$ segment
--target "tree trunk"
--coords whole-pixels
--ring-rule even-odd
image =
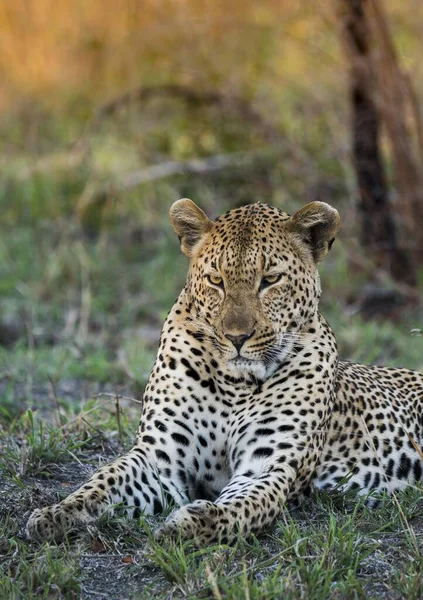
[[[361,225],[361,240],[365,250],[378,266],[388,271],[395,280],[414,286],[417,281],[417,266],[423,255],[423,237],[421,224],[423,212],[421,177],[414,158],[412,145],[405,124],[405,106],[404,79],[398,67],[396,57],[381,10],[374,0],[339,0],[341,11],[342,37],[350,65],[350,91],[352,112],[353,160],[359,191],[359,213]],[[392,145],[399,202],[394,204],[390,202],[380,143],[381,125],[385,125]]]

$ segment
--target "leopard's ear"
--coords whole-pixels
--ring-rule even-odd
[[[326,203],[316,201],[306,205],[295,213],[290,219],[287,226],[301,238],[301,239],[311,250],[313,258],[316,263],[322,260],[330,249],[338,232],[340,223],[340,219],[338,211]]]
[[[182,252],[189,258],[194,254],[202,239],[205,235],[212,227],[213,223],[199,207],[190,199],[185,198],[175,202],[170,208],[169,215],[172,226],[180,241]]]

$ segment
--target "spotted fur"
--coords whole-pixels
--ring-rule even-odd
[[[57,505],[33,511],[27,525],[27,536],[38,539],[58,538],[67,530],[94,520],[117,504],[123,504],[130,515],[160,513],[170,501],[178,507],[156,534],[194,538],[198,544],[232,540],[238,531],[243,535],[260,530],[277,519],[288,499],[294,498],[310,487],[356,489],[361,493],[397,490],[422,479],[422,459],[417,449],[422,443],[422,375],[408,370],[365,366],[339,361],[334,334],[317,309],[321,290],[316,266],[330,248],[339,226],[338,212],[324,203],[310,203],[291,217],[271,206],[255,204],[236,209],[212,221],[190,200],[180,200],[171,208],[171,222],[190,261],[187,283],[165,322],[157,358],[147,386],[136,443],[131,452],[95,473],[86,484]]]

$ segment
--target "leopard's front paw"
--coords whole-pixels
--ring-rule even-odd
[[[63,535],[64,529],[62,520],[57,509],[57,505],[56,505],[34,510],[30,516],[26,526],[26,535],[28,539],[39,541],[50,540],[54,540],[58,541]]]
[[[227,542],[228,519],[224,515],[224,509],[211,502],[204,500],[198,500],[176,510],[168,517],[166,521],[157,531],[155,535],[156,541],[166,537],[172,538],[191,539],[199,546],[204,546],[218,541]]]

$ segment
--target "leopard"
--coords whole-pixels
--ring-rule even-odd
[[[260,533],[280,518],[290,502],[314,490],[354,491],[357,495],[391,494],[422,481],[423,467],[423,377],[418,372],[406,369],[356,364],[339,359],[335,335],[318,308],[322,289],[317,266],[329,251],[341,225],[338,211],[325,202],[310,202],[291,215],[278,208],[258,202],[238,207],[212,220],[192,201],[185,198],[172,204],[169,217],[189,266],[185,285],[163,325],[157,356],[144,393],[141,418],[134,448],[110,464],[103,466],[82,486],[59,503],[32,511],[26,526],[27,537],[36,541],[55,540],[121,508],[129,518],[168,513],[156,531],[156,538],[191,540],[198,545],[229,544],[238,538]]]

